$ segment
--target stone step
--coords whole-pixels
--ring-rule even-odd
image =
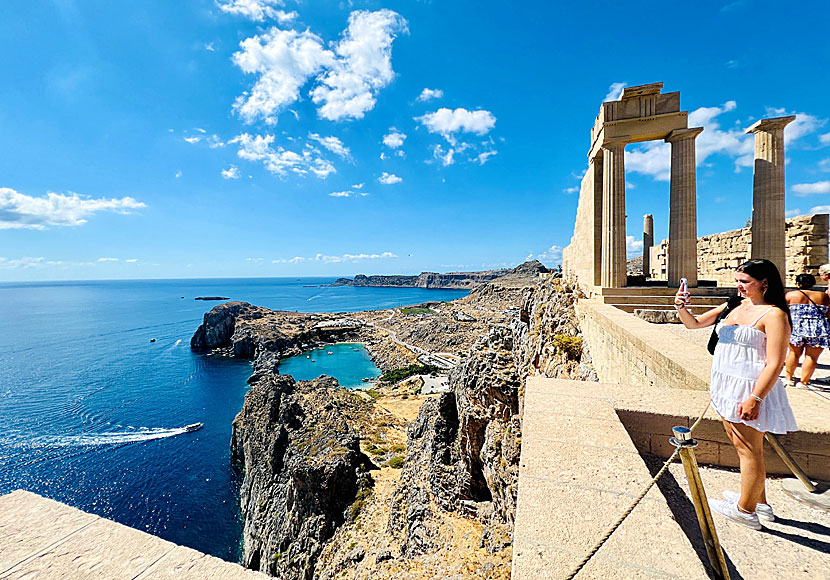
[[[596,286],[592,288],[592,295],[599,296],[673,296],[677,293],[677,288],[654,287],[634,287],[616,288],[598,287]],[[694,296],[719,296],[728,297],[735,293],[735,288],[725,287],[701,287],[690,289],[690,293]]]
[[[609,304],[609,305],[629,313],[633,313],[635,309],[650,310],[666,310],[673,309],[673,307],[659,304]],[[717,306],[718,305],[700,305],[689,307],[692,313],[696,315],[702,314]]]
[[[634,296],[602,296],[601,301],[606,304],[611,304],[615,305],[622,304],[649,304],[662,305],[668,307],[672,307],[674,303],[674,295],[669,296],[661,295],[655,296],[638,295]],[[703,306],[717,306],[728,300],[728,296],[693,296],[692,301],[694,305]]]

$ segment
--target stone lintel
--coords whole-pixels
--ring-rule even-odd
[[[696,138],[704,129],[703,127],[695,127],[697,128],[676,129],[670,132],[668,136],[665,139],[665,141],[670,143],[674,141],[679,141],[679,140]]]
[[[787,116],[761,119],[745,130],[747,134],[760,132],[771,131],[778,129],[783,129],[788,124],[796,119],[796,115]]]
[[[606,122],[602,124],[602,128],[594,142],[588,155],[589,159],[594,158],[604,143],[616,139],[626,138],[628,143],[634,143],[655,140],[663,140],[673,131],[677,129],[686,129],[688,125],[688,112],[680,110],[680,112],[655,115],[650,117],[645,117]]]
[[[658,83],[654,83],[628,87],[624,88],[620,100],[624,100],[654,94],[660,94],[664,83],[659,81]]]

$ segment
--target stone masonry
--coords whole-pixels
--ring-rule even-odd
[[[786,219],[786,255],[787,273],[785,284],[795,286],[795,276],[802,273],[811,273],[817,276],[817,271],[820,265],[830,262],[828,254],[828,236],[830,232],[830,216],[826,214],[813,214]],[[738,229],[697,238],[697,263],[698,275],[700,279],[717,281],[718,285],[734,286],[734,268],[751,256],[752,237],[750,226]],[[658,279],[666,279],[666,253],[667,240],[663,240],[662,244],[651,247],[651,277]]]

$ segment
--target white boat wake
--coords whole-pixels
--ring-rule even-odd
[[[185,433],[185,428],[168,429],[164,428],[151,428],[127,432],[120,432],[74,435],[54,437],[41,437],[38,442],[45,445],[64,446],[94,446],[117,445],[127,443],[140,442],[171,437]]]

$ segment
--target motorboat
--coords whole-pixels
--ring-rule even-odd
[[[199,422],[191,424],[185,426],[185,428],[184,428],[186,432],[193,432],[198,430],[202,428],[203,427],[203,423]]]

